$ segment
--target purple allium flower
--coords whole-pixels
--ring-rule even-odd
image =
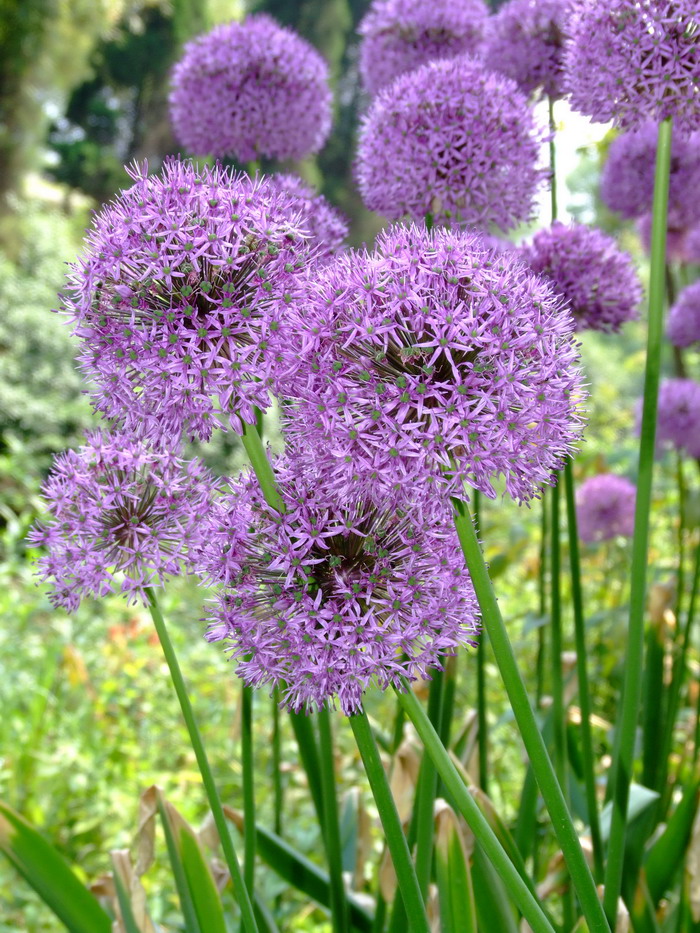
[[[173,69],[170,99],[170,114],[176,138],[194,155],[232,156],[245,163],[263,156],[276,159],[299,159],[318,151],[325,142],[331,127],[331,93],[328,86],[328,68],[323,58],[310,44],[292,30],[282,27],[267,15],[259,14],[238,22],[221,25],[186,44],[183,56]]]
[[[626,321],[636,318],[637,310],[643,295],[642,287],[631,257],[620,249],[615,240],[600,230],[577,224],[566,225],[556,221],[551,227],[536,233],[531,244],[523,246],[521,250],[523,257],[535,272],[545,275],[551,280],[555,289],[568,303],[578,330],[591,329],[608,332],[617,332]]]
[[[494,497],[493,480],[503,476],[508,493],[523,501],[537,495],[580,438],[582,390],[572,318],[547,281],[531,272],[514,254],[486,250],[480,236],[440,229],[429,232],[415,225],[381,232],[374,251],[349,251],[334,258],[316,274],[303,301],[289,306],[299,329],[304,350],[297,378],[292,374],[280,388],[280,394],[298,401],[286,408],[288,433],[318,461],[329,460],[328,474],[339,489],[362,475],[375,490],[438,480],[449,493],[462,497],[464,482]]]
[[[700,341],[700,281],[688,286],[681,291],[676,302],[670,309],[667,326],[667,336],[671,343],[678,347],[687,347]]]
[[[627,219],[637,218],[652,211],[657,141],[657,126],[646,122],[638,131],[621,134],[611,143],[601,177],[600,193],[603,201],[610,209],[619,213]],[[669,192],[669,222],[672,227],[680,229],[700,220],[700,205],[695,197],[688,197],[688,192],[700,189],[700,131],[685,135],[673,132]]]
[[[556,99],[562,96],[564,37],[564,27],[570,4],[565,0],[509,0],[488,20],[481,55],[488,67],[513,79],[521,90],[528,95],[539,89],[547,96]]]
[[[658,122],[671,116],[679,130],[689,132],[696,130],[700,113],[700,9],[696,0],[576,0],[567,29],[568,37],[565,61],[566,81],[573,108],[602,123],[613,120],[624,129],[637,129],[647,120]]]
[[[363,691],[374,681],[383,689],[405,677],[426,678],[431,667],[441,666],[441,657],[474,640],[479,631],[477,603],[450,520],[449,505],[435,496],[419,500],[397,495],[379,507],[359,493],[342,502],[327,495],[323,474],[295,456],[274,465],[286,510],[281,516],[266,505],[256,479],[251,474],[235,483],[210,524],[203,563],[212,581],[224,584],[207,636],[210,641],[228,641],[243,678],[252,686],[282,685],[285,705],[298,712],[338,701],[345,714],[358,712]]]
[[[537,190],[548,174],[539,164],[543,135],[524,96],[510,79],[485,70],[482,63],[465,55],[455,59],[432,62],[398,79],[378,95],[362,121],[355,172],[365,206],[395,220],[407,214],[418,221],[431,213],[436,223],[459,222],[485,228],[494,223],[504,231],[531,217]]]
[[[212,509],[218,483],[199,460],[183,461],[174,453],[140,444],[123,434],[111,435],[91,431],[80,451],[66,451],[55,458],[54,469],[42,489],[50,514],[33,528],[28,538],[33,544],[48,547],[48,554],[38,561],[40,578],[52,585],[51,602],[73,612],[85,596],[101,597],[114,592],[125,594],[129,601],[146,600],[145,588],[163,585],[165,577],[191,570],[192,552],[197,549],[204,523]]]
[[[667,379],[662,382],[659,390],[657,437],[659,443],[669,442],[679,450],[685,450],[691,457],[700,458],[700,383],[690,379]]]
[[[427,3],[422,0],[373,0],[357,30],[363,38],[360,47],[360,71],[364,88],[373,96],[397,77],[433,60],[451,58],[465,53],[476,54],[482,38],[484,26],[488,18],[488,9],[483,0],[437,0]]]
[[[173,159],[158,176],[146,178],[134,171],[135,184],[97,215],[87,239],[86,253],[72,268],[64,304],[84,345],[80,358],[84,371],[97,385],[93,402],[103,413],[137,434],[176,438],[185,430],[200,438],[209,438],[217,417],[237,430],[255,420],[255,407],[267,408],[269,375],[275,364],[275,341],[286,342],[284,317],[290,294],[310,255],[289,214],[295,210],[290,198],[264,180],[252,180],[219,167],[198,169]]]
[[[685,258],[687,261],[700,264],[700,222],[691,228],[686,235],[685,244]]]
[[[687,244],[690,231],[684,227],[679,228],[673,225],[673,217],[671,217],[666,232],[666,256],[667,262],[680,262],[693,261],[689,253]],[[649,256],[651,250],[651,239],[653,220],[652,214],[648,213],[639,218],[636,225],[642,246]]]
[[[293,219],[309,235],[309,245],[315,247],[315,258],[321,261],[339,250],[347,237],[349,228],[348,221],[342,213],[327,201],[323,195],[317,193],[298,176],[290,174],[276,174],[268,177],[269,181],[290,197],[295,215]]]
[[[634,519],[636,495],[636,487],[626,478],[610,474],[602,474],[588,478],[582,483],[576,493],[576,507],[579,536],[583,542],[590,543],[608,540],[618,536],[632,537],[634,530]]]

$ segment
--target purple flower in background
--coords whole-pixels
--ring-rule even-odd
[[[211,511],[218,483],[199,460],[183,461],[176,454],[136,443],[130,437],[91,432],[79,452],[68,451],[56,456],[53,471],[42,489],[50,514],[32,529],[28,540],[49,550],[38,562],[40,578],[52,586],[50,597],[53,604],[74,611],[84,596],[102,597],[110,593],[124,593],[131,602],[138,598],[146,602],[145,588],[163,585],[165,578],[191,569],[192,550],[197,550],[205,520]]]
[[[674,304],[670,309],[667,326],[667,336],[671,343],[678,347],[687,347],[700,341],[700,282],[695,282],[682,290]]]
[[[568,226],[556,221],[551,227],[536,233],[531,244],[523,246],[521,250],[523,257],[535,272],[545,275],[551,280],[555,289],[568,303],[578,330],[591,329],[608,332],[617,332],[626,321],[636,318],[643,291],[631,257],[620,249],[615,240],[600,230],[577,224]]]
[[[621,134],[611,143],[601,176],[600,192],[603,202],[612,210],[629,219],[641,217],[651,211],[653,199],[657,138],[657,127],[653,124],[647,123],[638,131]],[[686,227],[700,220],[700,204],[696,198],[688,196],[688,192],[700,189],[700,131],[684,135],[675,131],[672,140],[672,152],[669,189],[669,225],[678,229]]]
[[[317,193],[298,176],[290,174],[276,174],[267,177],[269,182],[290,197],[292,209],[294,213],[293,219],[309,236],[309,245],[315,248],[314,258],[321,261],[339,250],[347,237],[349,228],[348,221],[342,213],[327,201],[323,195]]]
[[[659,443],[670,442],[676,449],[686,451],[691,457],[700,458],[700,384],[690,379],[667,379],[662,382],[659,390],[657,439]]]
[[[213,583],[222,583],[218,605],[210,622],[208,640],[228,642],[240,674],[251,686],[282,685],[284,702],[290,709],[310,711],[337,700],[346,715],[359,711],[362,694],[373,682],[384,689],[404,676],[413,679],[426,677],[431,667],[441,666],[441,657],[474,640],[479,630],[477,604],[450,519],[448,504],[434,496],[417,501],[401,495],[385,501],[380,508],[357,492],[342,502],[326,494],[324,476],[294,456],[275,465],[286,512],[280,516],[268,507],[252,474],[235,482],[210,523],[201,564]]]
[[[285,316],[290,294],[308,262],[309,252],[293,221],[295,207],[291,199],[268,182],[237,175],[219,167],[197,170],[190,164],[172,160],[158,176],[144,177],[134,170],[135,184],[95,217],[83,257],[73,266],[63,307],[75,322],[75,331],[84,343],[80,358],[85,373],[97,386],[93,396],[96,407],[127,429],[141,435],[178,438],[183,431],[207,439],[216,423],[241,430],[241,420],[254,424],[256,406],[265,409],[269,403],[268,384],[278,342],[286,345]]]
[[[437,482],[453,495],[464,496],[463,482],[495,497],[494,481],[501,476],[509,493],[522,501],[537,495],[573,448],[581,433],[580,403],[583,396],[571,316],[545,280],[531,272],[514,254],[489,251],[477,234],[397,226],[379,235],[375,251],[347,251],[323,267],[309,284],[309,293],[301,303],[289,306],[301,335],[302,355],[296,380],[292,369],[279,393],[297,402],[285,408],[288,434],[318,462],[328,461],[328,480],[341,490],[364,476],[372,494],[381,490]]]
[[[700,222],[691,228],[686,235],[685,244],[685,258],[687,261],[700,264]]]
[[[700,9],[696,0],[576,0],[569,23],[565,66],[572,107],[599,122],[613,121],[624,129],[637,129],[648,119],[657,122],[672,117],[679,131],[691,132],[697,128],[700,109]]]
[[[243,163],[263,157],[278,159],[300,159],[321,149],[331,128],[331,93],[328,86],[328,68],[323,58],[308,42],[290,29],[284,28],[267,15],[261,14],[220,26],[186,44],[183,56],[173,69],[170,111],[175,136],[194,155],[233,156]]]
[[[545,96],[556,99],[562,96],[564,29],[570,5],[566,0],[508,0],[487,23],[484,43],[480,51],[486,66],[513,79],[521,90],[528,95],[540,88]]]
[[[576,494],[576,507],[579,536],[583,542],[590,543],[608,540],[618,536],[632,537],[634,530],[634,519],[636,495],[636,487],[626,478],[610,474],[602,474],[588,478],[582,483]]]
[[[397,77],[435,59],[452,58],[461,54],[477,52],[488,16],[488,8],[482,0],[437,0],[427,3],[422,0],[373,0],[357,31],[363,38],[360,46],[360,71],[364,88],[373,96]]]
[[[686,228],[673,226],[672,216],[666,232],[666,257],[668,262],[684,262],[693,261],[692,256],[688,248],[688,239],[691,232]],[[641,243],[648,256],[651,251],[651,238],[653,218],[652,213],[647,213],[640,218],[636,224]]]
[[[485,228],[494,223],[504,231],[532,217],[535,195],[548,174],[539,164],[543,135],[525,98],[510,79],[485,70],[481,62],[465,56],[449,60],[433,62],[403,76],[378,95],[362,122],[355,173],[366,207],[396,220],[407,214],[418,221],[431,213],[436,223],[459,222]]]

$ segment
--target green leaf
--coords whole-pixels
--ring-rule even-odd
[[[473,888],[479,925],[478,929],[490,933],[518,933],[518,926],[515,913],[508,896],[505,886],[477,843],[474,850],[471,872],[473,881]]]
[[[128,893],[125,888],[119,872],[113,861],[113,877],[120,909],[122,922],[125,929],[126,933],[141,933],[134,917],[131,904]]]
[[[271,913],[267,907],[260,899],[257,894],[254,894],[254,906],[255,916],[259,929],[259,933],[279,933],[279,930]]]
[[[330,888],[328,875],[321,870],[272,832],[258,825],[257,830],[257,846],[260,857],[284,879],[298,890],[312,899],[322,906],[330,909]],[[372,926],[372,916],[358,899],[350,893],[347,896],[352,926],[361,933],[370,933]],[[225,807],[226,814],[233,817],[232,812]]]
[[[87,890],[54,847],[44,839],[30,823],[4,803],[0,802],[0,849],[18,871],[71,933],[111,933],[112,921],[94,896]]]
[[[181,857],[195,912],[201,929],[207,933],[227,933],[222,903],[212,875],[194,831],[187,825],[180,825],[178,837]]]
[[[690,841],[692,828],[698,806],[698,793],[700,789],[700,780],[695,780],[686,789],[684,796],[678,804],[664,831],[649,849],[644,866],[649,893],[652,903],[656,907],[670,884],[675,873],[682,867],[686,850]]]
[[[441,929],[444,933],[477,933],[476,910],[471,875],[458,820],[453,810],[445,803],[437,813],[434,856],[440,909]]]
[[[628,825],[643,813],[658,800],[660,794],[634,782],[630,787],[627,820]],[[602,842],[607,842],[610,834],[612,810],[612,801],[608,801],[600,815],[600,825]]]
[[[299,750],[300,758],[306,774],[309,787],[320,825],[323,826],[323,797],[320,776],[320,755],[313,725],[315,717],[301,713],[289,712],[289,717],[295,736]]]
[[[200,926],[193,902],[186,874],[179,847],[176,842],[176,831],[174,823],[177,818],[173,809],[167,806],[167,802],[159,791],[158,795],[157,804],[163,827],[170,861],[184,919],[187,933],[205,933]]]

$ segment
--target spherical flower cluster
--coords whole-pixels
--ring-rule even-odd
[[[556,99],[562,96],[564,37],[564,27],[570,4],[564,0],[508,0],[487,23],[485,38],[481,53],[486,66],[513,79],[521,90],[528,95],[540,89],[548,97]]]
[[[686,451],[691,457],[700,458],[700,384],[690,379],[667,379],[662,382],[659,390],[657,439],[661,445],[666,442],[672,444],[676,449]]]
[[[356,171],[360,192],[367,207],[395,220],[406,214],[419,221],[430,213],[437,223],[461,222],[484,228],[493,223],[504,231],[531,217],[536,193],[548,173],[538,165],[543,135],[524,96],[510,79],[485,70],[481,62],[462,55],[456,59],[433,62],[397,79],[390,87],[378,94],[361,125]]]
[[[601,177],[600,192],[602,200],[610,209],[619,213],[627,219],[638,218],[651,211],[653,200],[657,139],[657,128],[655,124],[647,123],[638,131],[621,134],[611,143]],[[685,134],[674,132],[672,142],[669,190],[669,225],[674,228],[684,228],[700,220],[700,207],[696,199],[688,196],[688,192],[700,188],[700,132]]]
[[[360,710],[362,694],[373,681],[383,689],[405,678],[424,678],[461,644],[472,643],[478,632],[478,608],[445,502],[434,497],[420,502],[404,497],[389,499],[380,508],[358,494],[341,503],[327,495],[323,476],[293,456],[275,466],[286,511],[281,515],[267,507],[255,478],[248,475],[233,485],[210,524],[202,562],[213,582],[222,584],[218,605],[211,621],[208,640],[229,642],[243,680],[254,686],[281,685],[285,704],[292,710],[311,710],[338,701],[346,715]]]
[[[136,183],[102,211],[94,221],[83,257],[73,266],[64,306],[84,344],[80,357],[84,371],[96,385],[94,405],[125,428],[142,435],[178,438],[182,431],[207,439],[217,418],[240,431],[242,420],[254,424],[256,406],[264,409],[269,403],[268,386],[270,370],[275,368],[275,342],[285,342],[285,311],[293,289],[303,273],[309,251],[295,224],[292,199],[265,181],[253,180],[220,168],[197,170],[190,164],[171,160],[159,175],[148,178],[134,173]]]
[[[673,224],[673,217],[670,217],[666,232],[666,262],[683,262],[693,261],[688,249],[688,239],[691,231],[684,227],[678,227]],[[647,213],[636,222],[637,230],[642,246],[649,256],[651,250],[651,238],[653,223],[653,213]]]
[[[696,0],[576,0],[569,23],[565,66],[572,107],[599,122],[615,121],[616,125],[628,129],[639,128],[645,120],[659,121],[672,117],[678,130],[689,132],[697,128],[700,109],[700,11]]]
[[[626,478],[610,474],[602,474],[588,478],[582,483],[576,493],[576,506],[579,537],[586,543],[598,542],[611,539],[618,536],[631,537],[634,531],[634,521],[636,494],[636,487]]]
[[[374,0],[358,28],[362,41],[360,47],[360,72],[364,88],[373,96],[397,77],[435,59],[450,58],[467,53],[475,54],[478,50],[489,11],[483,0],[434,0],[430,4],[420,0]]]
[[[138,598],[147,603],[146,588],[162,585],[166,577],[191,569],[192,554],[199,550],[203,525],[213,508],[218,483],[198,460],[182,461],[176,454],[137,443],[125,435],[110,435],[92,432],[79,452],[71,451],[58,455],[43,491],[50,513],[33,528],[28,540],[49,550],[38,562],[39,576],[52,585],[51,601],[73,612],[85,596],[101,597],[111,593],[124,593],[130,602]]]
[[[349,224],[343,214],[327,201],[323,195],[318,194],[299,177],[291,174],[276,174],[268,177],[271,183],[291,198],[291,207],[295,213],[294,220],[309,236],[309,246],[314,247],[314,258],[321,261],[336,252],[341,248],[348,234]]]
[[[550,228],[537,232],[531,244],[522,247],[522,255],[535,272],[546,275],[551,281],[555,289],[568,303],[578,330],[591,329],[608,332],[617,332],[624,322],[635,318],[643,294],[642,287],[631,257],[619,249],[614,239],[597,229],[575,224],[568,226],[556,221]]]
[[[685,259],[690,262],[700,264],[700,221],[688,231],[685,241]]]
[[[687,347],[692,344],[700,342],[700,282],[696,282],[681,290],[677,300],[670,309],[667,326],[667,336],[671,343],[678,347]]]
[[[183,56],[173,69],[170,99],[170,115],[176,138],[194,155],[231,156],[244,162],[264,157],[278,159],[299,159],[318,151],[325,142],[331,127],[331,95],[328,85],[328,68],[322,57],[308,42],[291,30],[282,27],[267,15],[259,14],[237,22],[222,25],[186,44]]]
[[[464,482],[495,497],[494,479],[502,476],[508,493],[523,501],[535,496],[572,450],[581,433],[580,404],[583,397],[572,318],[545,279],[532,273],[514,254],[489,251],[477,234],[398,226],[380,234],[374,252],[350,251],[333,259],[314,277],[304,302],[290,307],[300,331],[301,373],[296,382],[292,373],[279,393],[297,402],[285,408],[288,432],[320,462],[329,460],[328,475],[339,488],[364,476],[373,490],[437,481],[448,493],[464,497]]]

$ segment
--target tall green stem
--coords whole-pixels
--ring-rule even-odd
[[[170,673],[202,778],[204,787],[221,843],[225,858],[231,877],[235,896],[240,907],[243,924],[248,933],[259,933],[250,896],[240,869],[233,843],[202,740],[195,719],[187,691],[174,648],[170,639],[155,593],[149,587],[146,592],[153,621]]]
[[[484,793],[488,795],[488,730],[486,693],[485,660],[486,633],[482,631],[477,648],[477,706],[478,742],[479,784]],[[481,535],[482,531],[481,510],[481,496],[478,490],[475,490],[473,499],[474,507],[474,522],[477,534]]]
[[[551,209],[552,223],[557,219],[558,212],[557,197],[556,174],[556,149],[555,140],[556,126],[554,114],[554,99],[550,96],[548,100],[549,120],[550,137],[549,146],[551,181]]]
[[[285,509],[283,500],[276,483],[275,476],[258,432],[255,425],[250,425],[243,421],[243,433],[241,437],[243,444],[252,467],[257,477],[266,502],[279,513],[283,513]]]
[[[595,763],[591,724],[591,707],[589,683],[586,660],[587,656],[581,575],[580,553],[577,526],[573,469],[571,458],[567,458],[564,470],[572,596],[574,622],[579,705],[581,716],[581,742],[585,790],[593,853],[594,875],[597,881],[603,878],[603,852],[595,780]]]
[[[366,713],[362,711],[349,717],[350,722],[375,800],[397,877],[398,885],[405,907],[410,930],[414,933],[429,933],[429,927],[424,904],[415,870],[396,807]]]
[[[412,721],[441,778],[484,852],[505,883],[516,904],[535,933],[553,933],[553,928],[538,901],[534,892],[526,883],[513,864],[458,773],[430,720],[408,683],[404,679],[402,692],[397,691],[401,704]]]
[[[605,878],[604,908],[610,923],[614,924],[622,880],[629,790],[632,777],[635,738],[641,696],[648,541],[662,343],[667,215],[672,128],[670,119],[659,124],[653,209],[647,348],[632,556],[630,609],[621,710],[617,725],[612,768],[609,779],[611,783],[612,818]]]
[[[249,686],[243,684],[241,688],[241,749],[243,789],[244,835],[244,875],[246,886],[250,891],[254,891],[254,882],[256,847],[256,820],[254,787],[255,775],[253,752],[253,734],[252,730],[253,708],[253,689]]]
[[[609,926],[601,907],[594,882],[581,848],[579,839],[531,707],[528,694],[519,671],[467,506],[462,500],[453,500],[455,515],[455,525],[492,647],[533,771],[549,814],[572,880],[591,933],[609,933]]]
[[[272,778],[274,794],[274,830],[277,836],[282,836],[282,820],[284,797],[281,766],[282,762],[280,717],[279,702],[279,687],[275,686],[272,697],[272,735],[271,739],[272,749]]]
[[[321,781],[324,803],[324,831],[330,882],[331,913],[334,933],[349,933],[350,929],[349,913],[342,873],[342,853],[337,801],[332,729],[329,711],[325,705],[318,713],[319,742],[321,773]]]

